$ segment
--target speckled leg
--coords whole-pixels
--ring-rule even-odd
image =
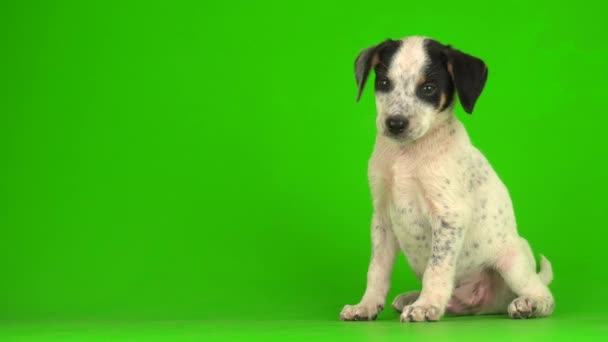
[[[462,247],[464,235],[464,228],[461,222],[455,219],[442,218],[432,230],[431,256],[427,267],[424,273],[422,281],[422,290],[418,299],[413,303],[404,307],[400,319],[403,322],[413,322],[436,321],[442,317],[452,293],[454,283],[455,263]]]
[[[390,286],[391,274],[398,249],[398,245],[396,239],[389,226],[383,224],[375,217],[372,224],[372,255],[367,276],[367,288],[359,304],[355,305],[346,305],[341,312],[339,318],[345,321],[355,321],[374,320],[383,309]]]

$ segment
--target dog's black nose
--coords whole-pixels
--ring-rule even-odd
[[[386,126],[389,132],[394,135],[398,135],[404,132],[408,125],[408,119],[405,117],[401,115],[395,115],[397,116],[392,116],[387,118],[386,121]]]

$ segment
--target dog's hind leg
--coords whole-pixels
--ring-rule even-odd
[[[505,249],[505,252],[500,255],[497,262],[496,269],[503,278],[508,287],[518,296],[509,305],[507,309],[510,317],[515,319],[548,316],[553,312],[554,306],[554,300],[552,295],[546,284],[552,279],[552,272],[550,268],[550,263],[544,257],[541,261],[541,270],[540,274],[535,273],[536,264],[529,246],[525,239],[521,238]]]
[[[391,305],[392,308],[398,312],[402,312],[404,307],[413,303],[417,300],[420,295],[420,291],[411,291],[399,295],[394,299]]]

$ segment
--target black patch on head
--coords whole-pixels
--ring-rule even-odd
[[[425,42],[425,49],[429,60],[424,72],[425,82],[418,85],[417,94],[421,99],[434,105],[440,112],[452,105],[455,90],[457,92],[462,106],[467,113],[472,113],[475,104],[482,91],[486,81],[488,71],[484,62],[479,59],[452,48],[448,45],[444,45],[434,40],[428,39]],[[433,83],[437,86],[438,91],[431,95],[425,95],[422,90],[425,83]],[[439,107],[441,103],[441,94],[445,94],[446,100],[443,106]]]
[[[367,48],[360,52],[355,61],[355,76],[358,88],[358,94],[356,100],[358,102],[361,96],[370,72],[373,66],[376,72],[376,78],[375,87],[376,91],[385,92],[391,91],[393,86],[387,75],[388,69],[395,53],[402,44],[401,40],[394,41],[396,40],[387,39],[387,40],[377,45]]]
[[[440,111],[442,111],[449,107],[452,103],[454,95],[454,83],[448,71],[448,61],[446,53],[447,47],[434,40],[426,39],[424,45],[425,51],[428,57],[428,61],[424,71],[424,81],[417,85],[416,94],[422,100],[431,104]],[[423,90],[424,85],[429,83],[435,85],[437,89],[432,95],[426,95]],[[441,107],[441,97],[445,95],[445,101]]]
[[[377,52],[378,58],[378,63],[375,67],[375,72],[376,76],[375,83],[375,91],[382,92],[387,92],[391,91],[394,87],[391,81],[388,77],[388,70],[395,54],[402,44],[402,40],[395,41],[391,40],[387,40],[379,47]],[[386,86],[384,82],[388,80],[388,86]]]

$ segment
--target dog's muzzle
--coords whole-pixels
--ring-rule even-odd
[[[395,115],[387,118],[385,122],[386,127],[389,134],[394,137],[399,137],[407,128],[409,123],[408,119],[404,116],[400,115]]]

